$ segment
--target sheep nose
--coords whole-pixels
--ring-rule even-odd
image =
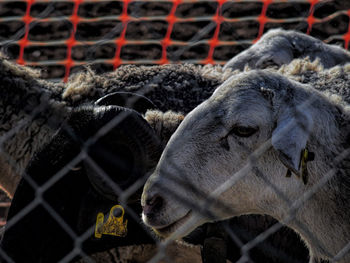
[[[151,197],[146,199],[145,204],[143,207],[143,212],[145,216],[151,216],[151,215],[156,213],[161,210],[162,207],[164,203],[164,200],[160,195],[156,194],[155,195]]]

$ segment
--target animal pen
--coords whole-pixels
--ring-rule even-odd
[[[350,5],[348,1],[334,0],[229,0],[206,1],[176,0],[160,1],[122,0],[118,1],[76,0],[34,0],[18,1],[0,0],[0,45],[2,53],[11,60],[20,65],[27,66],[40,70],[40,78],[64,86],[74,74],[80,72],[96,72],[96,76],[118,69],[124,65],[201,64],[223,65],[233,57],[257,42],[265,33],[274,28],[280,28],[302,32],[321,40],[328,44],[335,44],[349,51],[350,33]],[[13,222],[9,227],[20,223],[23,218],[43,202],[44,209],[67,234],[73,245],[73,249],[60,259],[61,263],[77,260],[91,262],[158,262],[162,259],[166,262],[226,262],[226,258],[232,262],[306,262],[309,253],[292,231],[273,220],[253,215],[242,219],[233,219],[207,224],[196,230],[184,239],[195,245],[188,247],[172,247],[156,238],[142,223],[139,210],[130,211],[124,200],[113,200],[114,204],[93,216],[96,223],[85,233],[75,233],[56,211],[48,203],[44,202],[42,188],[28,179],[31,186],[38,187],[33,203],[27,206],[19,216],[12,218]],[[128,241],[127,246],[118,240],[123,238],[133,231],[129,226],[128,233],[123,233],[123,227],[128,228],[126,221],[119,221],[120,233],[111,236],[106,225],[119,218],[123,218],[124,213],[129,215],[135,222],[140,224],[138,231],[150,232],[144,243],[139,240]],[[6,217],[11,203],[11,197],[2,192],[1,196],[0,213],[3,230],[7,225]],[[15,132],[4,129],[0,136],[0,150],[8,163],[15,167],[17,160],[10,160],[3,145]],[[131,185],[119,191],[119,196],[129,197],[141,188],[139,181],[135,180],[135,186]],[[98,241],[105,238],[104,243],[97,243],[95,253],[89,254],[90,248],[85,248],[83,243],[92,236]],[[14,262],[1,247],[0,256],[4,262]],[[54,187],[65,176],[60,174],[49,187]],[[69,102],[71,107],[86,106],[86,99],[83,103]],[[350,243],[336,256],[340,257],[350,249]],[[291,235],[296,243],[286,241]],[[154,78],[155,86],[159,84],[159,79]],[[96,131],[97,136],[103,136],[103,132]],[[154,102],[146,100],[145,104],[150,105]],[[286,242],[283,248],[278,243]],[[31,123],[24,123],[20,129]],[[0,108],[0,114],[6,111]],[[131,94],[124,94],[124,99]],[[137,233],[132,237],[137,239]]]

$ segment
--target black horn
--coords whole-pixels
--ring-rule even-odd
[[[86,159],[84,163],[88,177],[91,182],[102,195],[111,199],[116,199],[118,192],[118,188],[124,190],[131,186],[136,180],[140,179],[151,169],[156,165],[160,157],[162,149],[159,139],[147,122],[139,113],[133,110],[120,107],[111,106],[107,107],[99,107],[95,108],[95,112],[92,130],[96,130],[95,140],[88,148],[88,154],[90,158]]]
[[[149,109],[157,109],[157,107],[151,100],[144,96],[136,93],[128,92],[116,92],[105,95],[98,100],[95,103],[96,106],[106,106],[111,105],[120,106],[133,109],[138,112],[143,114]]]

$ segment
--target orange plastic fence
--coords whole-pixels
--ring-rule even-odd
[[[200,1],[180,0],[172,0],[164,1],[172,3],[172,7],[170,12],[167,16],[147,17],[134,17],[128,13],[128,5],[134,0],[119,0],[123,5],[123,9],[122,14],[114,18],[122,22],[123,29],[120,35],[116,38],[111,40],[116,46],[114,57],[111,59],[104,59],[99,61],[111,65],[115,68],[122,64],[138,63],[141,64],[164,64],[173,62],[167,57],[167,48],[173,44],[184,46],[188,44],[186,41],[176,41],[171,38],[173,28],[175,23],[182,22],[196,21],[203,18],[194,17],[190,18],[176,17],[176,11],[178,6],[184,3],[195,3]],[[15,41],[19,48],[19,55],[17,59],[18,63],[24,65],[32,65],[37,66],[57,64],[65,66],[65,72],[64,81],[66,81],[70,74],[72,67],[84,64],[84,61],[77,61],[72,58],[72,48],[82,44],[75,36],[78,24],[83,22],[88,23],[93,23],[97,21],[101,21],[104,17],[88,18],[79,16],[78,12],[80,5],[84,2],[100,2],[95,0],[76,0],[64,1],[74,3],[73,13],[69,16],[64,18],[69,20],[72,25],[72,30],[69,38],[57,41],[55,43],[64,44],[67,50],[65,59],[63,60],[32,62],[24,59],[25,48],[31,46],[46,46],[51,41],[32,41],[28,39],[31,23],[36,22],[57,21],[57,18],[40,18],[31,16],[31,7],[36,3],[51,2],[43,0],[23,0],[19,2],[26,2],[26,12],[24,16],[20,17],[0,17],[0,22],[7,21],[20,20],[24,22],[25,26],[25,32],[22,38]],[[162,20],[168,22],[167,31],[164,38],[158,41],[162,48],[162,54],[160,59],[154,60],[139,60],[135,61],[125,60],[121,58],[121,52],[124,45],[131,44],[141,44],[154,43],[154,40],[127,40],[126,35],[129,21],[149,21],[153,19]],[[263,33],[266,23],[278,23],[303,21],[308,23],[307,34],[312,31],[313,25],[331,19],[340,13],[347,15],[350,20],[350,10],[342,10],[323,18],[317,18],[313,15],[315,5],[321,2],[320,0],[300,0],[297,2],[304,2],[310,4],[310,8],[307,17],[281,19],[271,18],[265,14],[270,4],[278,2],[284,3],[289,1],[283,0],[259,0],[263,3],[260,15],[254,17],[255,21],[259,22],[259,32],[257,38],[249,41],[249,43],[253,43],[259,39]],[[214,63],[221,64],[225,62],[213,59],[213,54],[216,47],[220,45],[235,45],[240,41],[225,41],[219,39],[220,26],[224,22],[230,22],[241,21],[241,18],[229,18],[222,16],[221,11],[222,6],[228,2],[250,2],[242,0],[238,1],[217,0],[211,2],[217,2],[217,9],[215,15],[204,19],[216,22],[215,30],[212,39],[202,40],[200,41],[209,46],[207,58],[192,62],[201,64]],[[350,34],[350,25],[347,33],[339,36],[343,41],[345,49],[349,48]],[[98,41],[88,41],[92,45]],[[0,3],[6,1],[0,0]],[[59,2],[58,0],[52,2]]]

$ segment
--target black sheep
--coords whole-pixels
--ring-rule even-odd
[[[149,169],[154,167],[159,158],[161,151],[160,144],[152,129],[138,112],[115,106],[90,106],[74,110],[63,126],[54,137],[31,161],[15,193],[8,217],[8,223],[1,247],[11,259],[17,262],[53,262],[64,258],[73,259],[80,255],[84,255],[114,247],[136,244],[154,243],[154,238],[143,228],[139,216],[141,209],[138,200],[138,192],[121,196],[119,191],[125,191],[139,179],[142,185],[142,179]],[[110,209],[117,204],[123,206],[113,210],[111,217],[120,218],[124,207],[125,211],[122,221],[126,222],[127,232],[118,237],[107,235],[98,236],[95,232],[96,221],[98,213],[103,213],[106,219],[109,215]],[[105,127],[105,132],[101,132],[101,127]],[[118,196],[125,200],[118,200]],[[104,231],[96,229],[97,232]],[[25,212],[27,207],[29,211]]]

